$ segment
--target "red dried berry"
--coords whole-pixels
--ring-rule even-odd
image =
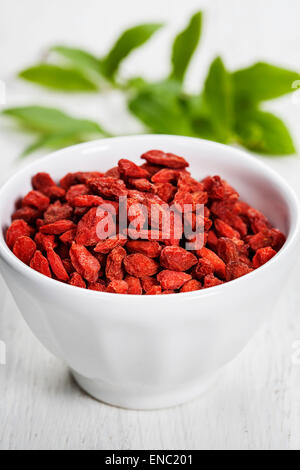
[[[155,258],[159,257],[162,249],[158,242],[154,241],[142,241],[138,240],[136,241],[128,241],[126,246],[127,250],[131,253],[140,253],[150,258]]]
[[[101,205],[104,204],[104,200],[99,196],[89,195],[80,195],[82,196],[77,196],[73,198],[70,202],[74,207],[96,207]]]
[[[101,267],[99,261],[83,246],[73,243],[70,250],[70,255],[72,263],[77,272],[85,279],[89,282],[93,283],[97,281],[99,273]]]
[[[84,215],[78,224],[77,228],[76,243],[86,246],[92,246],[96,245],[105,238],[109,238],[115,231],[115,224],[112,215],[106,211],[99,208],[92,208]]]
[[[69,279],[69,284],[73,286],[85,289],[86,288],[86,284],[82,277],[76,272],[74,272],[71,276],[70,281]]]
[[[23,207],[17,210],[16,210],[12,216],[12,220],[18,220],[22,219],[23,220],[29,224],[33,224],[39,217],[41,212],[38,210],[31,207]]]
[[[74,205],[73,202],[74,199],[80,196],[84,196],[89,194],[90,190],[88,185],[83,184],[79,184],[77,185],[71,186],[69,190],[67,191],[66,196],[66,200],[72,205]]]
[[[216,219],[214,223],[216,230],[220,237],[231,238],[229,239],[238,238],[239,240],[240,236],[239,232],[235,230],[230,226],[223,221],[219,219]]]
[[[141,283],[140,279],[137,278],[132,276],[127,276],[125,280],[128,285],[128,294],[131,295],[142,295],[143,292]]]
[[[253,267],[256,269],[262,266],[272,259],[277,253],[277,252],[270,247],[269,247],[258,249],[253,259]]]
[[[125,249],[120,246],[111,251],[107,258],[106,269],[106,278],[111,281],[116,280],[123,280],[124,276],[123,261],[127,254],[125,250]]]
[[[60,220],[50,224],[44,225],[40,228],[41,233],[51,235],[60,235],[72,229],[76,228],[76,225],[70,220]]]
[[[217,252],[220,258],[227,264],[232,261],[238,261],[239,257],[239,250],[237,244],[232,240],[228,238],[220,238],[218,241],[217,248]]]
[[[54,235],[46,235],[40,232],[38,232],[35,236],[35,241],[40,251],[47,251],[47,250],[56,248],[57,244]]]
[[[119,246],[125,246],[127,243],[127,239],[124,239],[119,236],[111,238],[98,242],[98,243],[94,249],[95,252],[98,253],[106,254],[110,253],[113,249]]]
[[[136,164],[129,160],[123,159],[121,159],[118,164],[120,175],[124,176],[126,178],[146,178],[146,179],[150,177],[150,175],[148,171],[136,165]]]
[[[207,260],[211,262],[214,267],[214,271],[217,275],[217,276],[223,278],[221,279],[225,279],[226,271],[226,266],[224,262],[222,260],[217,254],[205,247],[198,251],[197,253],[198,255]]]
[[[193,272],[194,276],[198,279],[201,280],[206,276],[215,272],[215,266],[209,259],[201,258],[198,262],[198,263]]]
[[[95,283],[90,283],[88,289],[91,290],[101,292],[106,292],[106,286],[104,281],[99,281]]]
[[[164,290],[176,290],[181,288],[184,284],[192,279],[192,276],[188,274],[176,271],[167,270],[160,272],[157,278],[159,282],[160,282],[163,289]]]
[[[121,197],[127,196],[127,190],[124,181],[116,179],[112,177],[104,177],[100,178],[93,178],[88,180],[88,184],[91,190],[100,195],[107,198],[118,199]]]
[[[183,248],[171,246],[172,247],[167,247],[163,249],[161,254],[160,261],[162,266],[167,269],[173,271],[187,271],[195,265],[196,265],[198,261],[195,255],[183,249]]]
[[[147,292],[152,289],[153,286],[159,286],[160,284],[157,280],[156,278],[149,277],[145,277],[141,279],[141,281],[142,287],[145,292]]]
[[[8,229],[6,235],[6,242],[9,248],[12,249],[16,241],[19,237],[25,236],[29,237],[31,235],[32,231],[31,227],[23,220],[15,220]]]
[[[175,195],[177,191],[176,187],[169,183],[156,183],[153,188],[156,195],[165,202],[169,203],[173,200]]]
[[[75,239],[77,232],[77,228],[76,228],[69,230],[64,233],[59,237],[62,243],[67,244],[72,244]]]
[[[66,220],[71,218],[73,214],[73,209],[70,205],[66,204],[62,204],[60,201],[56,201],[56,202],[50,205],[44,214],[44,223],[47,224],[53,223],[59,220]]]
[[[154,188],[152,184],[149,180],[140,178],[141,179],[131,179],[133,178],[129,179],[129,183],[131,186],[139,191],[146,192],[153,192],[154,190]]]
[[[22,236],[17,239],[15,243],[13,248],[13,252],[17,258],[18,258],[24,263],[28,265],[29,265],[32,258],[36,250],[36,245],[35,243],[30,237],[26,236]]]
[[[209,288],[221,285],[224,283],[213,275],[207,275],[204,280],[204,288]]]
[[[125,281],[119,280],[114,280],[110,282],[106,290],[106,292],[110,293],[123,294],[127,294],[128,292],[128,285]]]
[[[238,262],[232,261],[227,264],[226,269],[226,281],[228,282],[241,277],[253,271],[249,266],[239,261]]]
[[[189,166],[188,162],[183,158],[171,153],[166,153],[162,151],[158,150],[152,150],[143,154],[141,158],[147,161],[148,163],[174,169],[180,169],[185,168]]]
[[[129,275],[139,278],[150,277],[154,275],[158,272],[159,268],[158,263],[152,259],[142,254],[138,253],[127,256],[124,260],[124,265],[126,270]]]
[[[159,286],[153,286],[150,290],[146,292],[146,295],[161,295],[162,293],[162,288]]]
[[[35,251],[34,255],[30,262],[30,267],[35,270],[44,275],[50,278],[52,277],[48,261],[43,255],[39,250]]]
[[[58,280],[65,282],[69,280],[69,276],[60,257],[55,252],[53,249],[48,249],[47,253],[47,257],[52,271]]]
[[[181,293],[185,293],[190,292],[197,291],[202,289],[202,284],[197,280],[192,279],[184,284],[180,291]]]
[[[50,203],[50,199],[42,193],[38,191],[34,190],[35,191],[30,191],[24,198],[22,202],[23,207],[24,206],[32,206],[37,209],[43,211],[47,209]]]

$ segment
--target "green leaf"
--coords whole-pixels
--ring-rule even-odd
[[[187,69],[194,53],[198,45],[201,36],[202,24],[202,12],[197,12],[191,19],[186,29],[177,36],[173,45],[172,58],[172,68],[171,78],[182,82],[184,78]]]
[[[177,85],[170,82],[162,82],[143,88],[138,94],[129,101],[129,110],[139,119],[153,132],[180,135],[195,135],[191,126],[189,119],[181,105],[178,93]]]
[[[215,133],[219,140],[223,142],[227,142],[231,136],[232,130],[233,112],[232,108],[233,98],[231,77],[224,65],[222,59],[219,57],[214,60],[211,66],[205,83],[203,99],[204,99]]]
[[[236,71],[232,76],[236,95],[237,104],[241,106],[253,103],[258,103],[267,100],[275,99],[296,90],[292,86],[295,81],[300,80],[300,74],[296,72],[277,67],[266,63],[257,63],[248,68]]]
[[[277,117],[270,113],[264,112],[257,110],[252,110],[240,115],[237,121],[236,130],[242,144],[243,145],[250,150],[262,154],[274,156],[290,155],[296,152],[292,138],[285,124]]]
[[[68,92],[90,92],[98,90],[98,86],[86,77],[82,72],[77,69],[65,68],[50,64],[40,64],[20,72],[19,77],[42,86],[57,90]]]
[[[92,121],[84,119],[79,119],[72,117],[57,109],[37,106],[29,106],[27,107],[11,108],[3,110],[2,114],[15,119],[24,127],[28,130],[44,134],[54,134],[52,133],[65,134],[76,133],[80,135],[95,134],[108,135],[106,131],[101,128],[100,125]]]
[[[141,46],[149,40],[153,35],[156,32],[164,25],[160,24],[150,24],[142,24],[127,30],[121,35],[107,56],[102,61],[103,70],[106,76],[110,78],[114,77],[122,61],[135,49]]]
[[[51,50],[69,61],[74,67],[79,68],[84,70],[87,69],[91,70],[95,72],[100,73],[100,61],[98,58],[86,51],[81,49],[68,47],[64,46],[57,46],[51,47]]]

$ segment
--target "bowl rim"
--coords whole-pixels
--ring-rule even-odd
[[[0,198],[4,196],[6,189],[18,178],[32,170],[42,161],[46,164],[50,159],[63,157],[64,153],[81,149],[89,150],[95,146],[108,145],[115,142],[121,142],[136,141],[146,139],[164,139],[183,142],[192,142],[225,151],[230,150],[234,155],[242,157],[243,161],[265,174],[277,184],[281,189],[291,213],[291,229],[284,246],[267,264],[242,277],[218,286],[191,292],[166,295],[149,296],[143,295],[115,294],[84,289],[69,285],[48,277],[34,270],[18,259],[8,247],[1,227],[0,242],[0,255],[8,265],[26,277],[42,284],[46,287],[61,289],[74,294],[92,297],[101,301],[105,295],[105,300],[121,299],[126,302],[145,302],[145,296],[148,302],[168,302],[168,298],[178,298],[182,300],[187,299],[196,299],[221,294],[226,289],[242,288],[245,283],[260,275],[267,274],[275,265],[280,263],[283,257],[287,256],[295,246],[300,238],[300,203],[294,190],[284,178],[274,170],[253,155],[241,149],[219,143],[193,137],[158,134],[146,134],[142,135],[123,136],[101,139],[71,146],[50,153],[32,162],[10,176],[6,182],[0,188]]]

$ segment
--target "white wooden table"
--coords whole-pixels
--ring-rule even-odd
[[[272,321],[262,328],[240,356],[221,373],[218,383],[208,395],[180,407],[156,412],[137,412],[118,409],[101,404],[84,395],[73,383],[64,364],[55,359],[38,343],[24,323],[5,287],[0,286],[0,340],[7,344],[7,365],[0,365],[0,449],[235,449],[300,449],[300,294],[300,263],[295,258],[295,268],[286,286],[282,286],[282,296],[274,311]],[[206,4],[207,19],[203,44],[188,81],[190,87],[195,89],[209,61],[218,53],[222,53],[231,69],[261,59],[265,59],[300,70],[299,53],[299,24],[300,5],[298,0],[243,0],[223,0],[175,2],[171,0],[143,2],[137,0],[101,2],[94,0],[84,0],[42,2],[38,0],[0,0],[0,78],[7,83],[8,105],[37,102],[63,106],[74,113],[99,118],[115,131],[135,129],[135,123],[127,120],[125,112],[119,117],[119,104],[113,96],[99,101],[99,108],[95,107],[93,98],[68,97],[37,90],[11,80],[15,71],[36,60],[41,50],[51,44],[62,41],[85,46],[96,52],[109,45],[113,32],[125,25],[139,21],[164,19],[173,23],[161,37],[168,44],[174,31],[189,13]],[[160,40],[155,39],[150,47],[134,55],[124,67],[128,73],[137,69],[155,78],[166,69],[167,46],[162,48]],[[2,180],[21,165],[14,160],[28,139],[15,134],[0,123],[0,171]],[[300,195],[300,160],[296,157],[265,161],[285,177]],[[300,104],[295,103],[288,97],[268,106],[286,118],[299,144]],[[156,48],[155,68],[153,62],[152,47]]]

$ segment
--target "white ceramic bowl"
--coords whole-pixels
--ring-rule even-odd
[[[105,402],[127,408],[150,409],[176,405],[196,396],[205,388],[216,371],[236,357],[269,314],[285,282],[294,260],[299,239],[299,203],[293,192],[283,179],[255,158],[233,148],[205,141],[185,137],[148,135],[110,139],[80,145],[57,152],[35,162],[11,178],[0,190],[0,243],[1,271],[23,316],[39,340],[54,354],[66,362],[78,383],[91,395]],[[9,225],[15,201],[30,189],[31,176],[40,171],[47,171],[57,180],[69,171],[90,170],[106,170],[115,165],[119,159],[125,157],[137,162],[142,153],[153,148],[158,148],[185,156],[191,164],[191,173],[199,179],[212,174],[220,174],[239,190],[242,198],[265,213],[274,225],[286,233],[287,241],[280,253],[264,266],[251,274],[227,284],[197,292],[164,296],[128,296],[95,292],[72,287],[43,276],[21,263],[6,246],[2,231]]]

